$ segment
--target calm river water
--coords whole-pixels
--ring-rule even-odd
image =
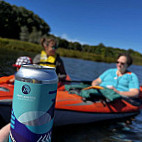
[[[127,124],[121,122],[109,123],[100,123],[88,125],[74,126],[70,126],[54,128],[53,131],[53,140],[51,141],[58,142],[142,142],[142,112],[137,116],[136,116],[134,121],[132,121],[132,124],[126,125]],[[105,63],[101,63],[90,61],[77,59],[69,58],[62,58],[64,62],[65,68],[72,80],[88,80],[90,81],[98,77],[101,73],[107,69],[116,67],[114,63],[109,64]],[[9,62],[9,58],[4,61],[5,63],[1,62],[0,63],[0,72],[1,72],[0,76],[7,75],[11,75],[9,74],[14,73],[14,69],[10,65],[15,62],[15,56],[14,58],[10,55],[11,56],[11,60]],[[142,76],[141,72],[142,70],[142,66],[138,66],[132,65],[130,68],[131,71],[137,74],[137,75],[139,79],[141,85],[142,83]],[[6,61],[7,61],[7,65],[5,65]]]

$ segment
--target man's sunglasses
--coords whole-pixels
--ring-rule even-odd
[[[121,62],[117,61],[116,63],[118,64],[119,63],[124,66],[126,63]]]

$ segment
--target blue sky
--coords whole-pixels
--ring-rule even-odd
[[[100,43],[102,43],[106,46],[117,48],[128,49],[132,49],[141,53],[142,53],[142,0],[4,0],[13,5],[26,7],[25,8],[32,11],[45,21],[51,28],[51,33],[62,38],[64,38],[70,41],[77,41],[82,44],[97,45]]]

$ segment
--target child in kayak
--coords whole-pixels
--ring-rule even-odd
[[[21,65],[28,64],[32,64],[32,59],[30,57],[26,56],[22,56],[17,59],[15,64],[12,65],[17,68],[17,71],[20,69]],[[6,83],[9,84],[13,84],[15,79],[14,75],[9,75],[11,76],[5,76],[0,78],[0,84]]]

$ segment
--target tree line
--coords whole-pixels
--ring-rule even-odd
[[[98,45],[93,45],[83,44],[83,45],[78,42],[69,42],[68,40],[60,38],[50,34],[50,26],[41,18],[37,15],[32,12],[33,11],[28,10],[23,7],[18,7],[14,5],[10,5],[10,4],[4,1],[0,1],[0,18],[1,16],[0,25],[0,37],[5,38],[17,39],[22,41],[26,41],[34,43],[39,44],[40,39],[45,36],[48,37],[53,37],[57,39],[58,41],[58,46],[65,49],[70,50],[80,51],[81,52],[94,53],[94,55],[101,57],[102,62],[103,60],[103,59],[107,58],[110,59],[110,63],[112,61],[111,58],[115,58],[119,53],[124,52],[128,52],[134,57],[140,59],[138,60],[142,59],[142,54],[131,49],[127,50],[121,49],[119,48],[107,47],[102,43],[101,43]]]
[[[38,42],[38,37],[39,39],[42,35],[46,35],[50,32],[50,28],[48,24],[42,19],[37,15],[33,13],[34,12],[28,10],[23,7],[18,7],[14,5],[10,5],[9,3],[2,1],[0,1],[0,18],[1,16],[0,25],[0,36],[4,38],[10,38],[23,40],[25,41]]]

